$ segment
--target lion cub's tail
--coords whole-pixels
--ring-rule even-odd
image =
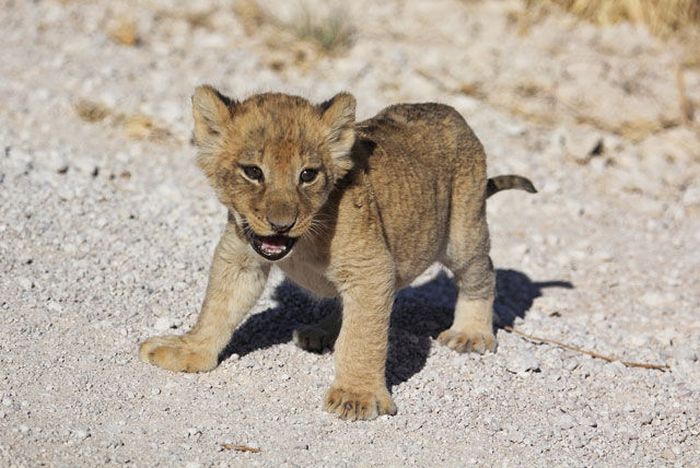
[[[502,190],[513,189],[517,189],[526,191],[530,193],[538,193],[531,181],[524,177],[516,175],[503,175],[489,178],[487,182],[486,196],[487,198],[496,193]]]

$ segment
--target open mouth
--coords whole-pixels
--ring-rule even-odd
[[[297,239],[295,238],[283,235],[263,236],[259,236],[248,230],[248,237],[251,244],[256,252],[267,260],[274,261],[284,258],[291,250]]]

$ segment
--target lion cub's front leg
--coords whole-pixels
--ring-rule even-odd
[[[142,360],[172,371],[197,372],[209,371],[218,365],[218,357],[227,344],[235,328],[254,305],[264,288],[269,267],[259,262],[247,246],[236,234],[233,226],[228,225],[215,251],[205,299],[198,321],[191,331],[181,336],[158,336],[147,339],[141,344],[139,354]]]
[[[336,372],[335,380],[325,398],[325,409],[347,420],[366,420],[373,419],[382,414],[395,414],[396,407],[386,386],[385,371],[387,355],[389,320],[394,297],[394,285],[393,268],[385,263],[373,264],[362,262],[353,274],[344,275],[342,288],[343,312],[341,331],[335,344]]]

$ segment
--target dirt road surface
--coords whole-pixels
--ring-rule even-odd
[[[0,309],[0,465],[271,466],[429,465],[530,466],[696,466],[700,465],[700,141],[697,121],[687,118],[687,106],[700,106],[700,69],[682,66],[684,49],[627,23],[602,29],[559,13],[533,18],[518,1],[354,2],[344,12],[338,41],[325,41],[323,33],[294,29],[295,13],[273,5],[276,21],[246,4],[221,1],[189,2],[5,1],[0,12]],[[173,374],[138,361],[137,343],[156,333],[183,333],[196,320],[214,247],[226,215],[194,164],[189,97],[194,87],[206,81],[239,98],[264,89],[292,92],[320,101],[343,89],[356,94],[361,119],[396,101],[440,101],[456,107],[465,117],[488,149],[490,174],[519,173],[533,179],[540,193],[505,192],[489,200],[492,254],[498,273],[498,352],[484,356],[460,355],[438,345],[434,337],[450,324],[455,291],[448,274],[436,266],[398,296],[393,314],[387,377],[399,414],[370,422],[346,423],[323,412],[320,401],[333,376],[333,355],[305,353],[291,343],[292,329],[318,319],[327,311],[275,273],[259,306],[232,338],[227,358],[210,374]],[[628,367],[548,344],[539,345],[503,330],[506,326],[625,360],[669,365],[666,371]],[[260,451],[236,451],[237,443]]]

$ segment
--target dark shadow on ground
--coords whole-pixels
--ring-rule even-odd
[[[456,289],[451,278],[441,271],[434,279],[420,286],[406,288],[399,293],[395,302],[391,320],[389,355],[387,365],[387,380],[390,388],[407,380],[423,368],[428,356],[432,339],[451,325],[456,299]],[[318,304],[305,292],[290,282],[285,281],[276,288],[273,297],[280,305],[251,316],[234,334],[228,346],[221,356],[221,361],[235,353],[241,356],[260,349],[291,341],[293,330],[302,325],[316,323],[333,307],[339,307],[335,301],[322,301]],[[497,270],[497,297],[495,303],[495,323],[498,328],[511,325],[517,317],[524,318],[543,288],[551,287],[574,288],[571,283],[564,281],[532,282],[526,274],[513,270]]]
[[[450,327],[453,319],[457,291],[451,278],[445,272],[440,272],[434,279],[420,286],[407,288],[401,292],[397,298],[392,315],[390,337],[390,349],[387,367],[387,380],[390,387],[404,382],[423,368],[429,354],[431,343],[442,331]],[[542,288],[552,287],[573,288],[571,282],[563,281],[533,282],[528,276],[518,271],[498,269],[497,274],[497,292],[494,308],[495,316],[493,320],[497,329],[512,325],[517,317],[524,318],[532,306],[535,298],[542,296]]]

